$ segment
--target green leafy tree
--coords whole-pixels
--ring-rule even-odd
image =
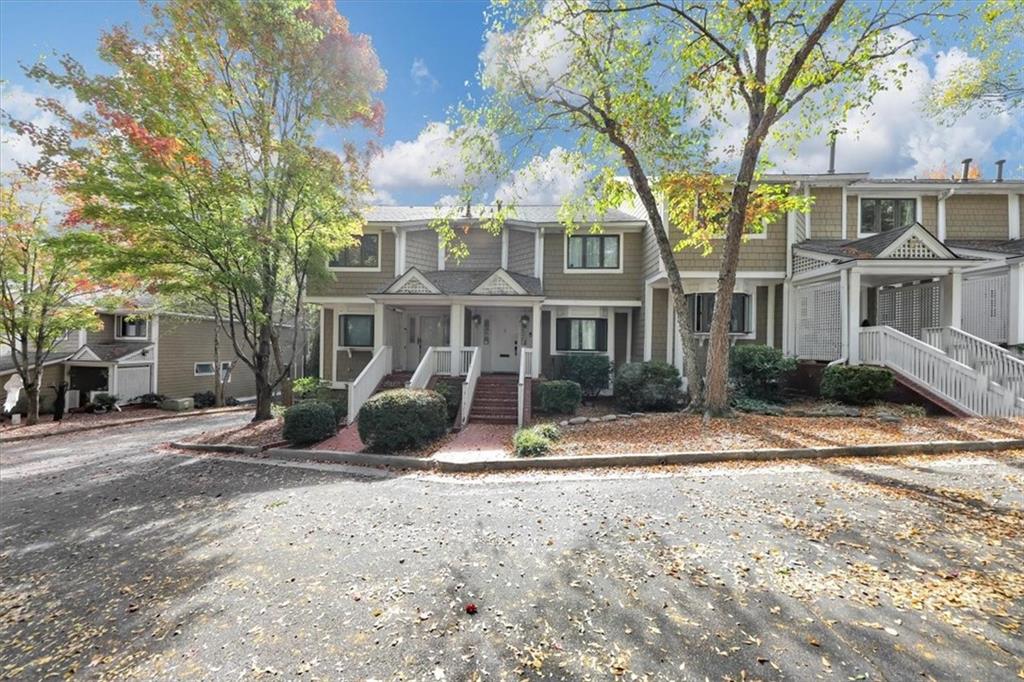
[[[268,3],[233,0],[173,0],[153,5],[153,21],[140,39],[119,27],[101,37],[99,55],[116,75],[91,75],[70,56],[62,56],[56,69],[40,62],[27,70],[28,75],[73,93],[89,110],[75,117],[54,100],[42,103],[62,121],[60,126],[41,130],[24,121],[10,124],[67,168],[60,181],[81,203],[74,215],[104,237],[104,261],[111,270],[129,272],[158,288],[198,288],[205,291],[238,358],[256,375],[256,420],[269,418],[272,393],[291,375],[302,332],[303,294],[311,278],[325,276],[328,255],[349,246],[362,229],[361,202],[369,193],[366,150],[344,141],[340,154],[319,145],[342,142],[348,130],[358,127],[380,132],[384,109],[376,97],[386,80],[368,38],[350,33],[347,21],[329,0],[276,0]]]
[[[102,326],[91,297],[99,292],[99,284],[86,275],[88,263],[76,235],[65,233],[52,221],[53,198],[38,184],[24,177],[16,177],[0,186],[0,345],[8,348],[16,371],[21,378],[28,405],[27,424],[38,423],[44,365],[67,335],[82,329],[95,329]]]
[[[902,28],[942,16],[946,2],[905,0],[867,3],[825,0],[528,0],[492,3],[488,45],[480,78],[487,100],[460,108],[458,140],[470,164],[462,194],[468,198],[478,186],[474,178],[509,175],[516,155],[501,155],[500,146],[527,154],[554,139],[572,142],[566,156],[587,180],[583,191],[562,206],[567,229],[572,229],[580,217],[624,204],[635,193],[650,223],[666,274],[686,359],[684,371],[693,403],[712,416],[728,411],[729,306],[715,306],[705,373],[701,382],[682,279],[672,253],[687,246],[706,247],[710,235],[722,235],[717,300],[732,300],[739,249],[745,235],[789,210],[806,210],[806,205],[784,192],[761,189],[762,151],[769,139],[784,149],[795,149],[797,142],[840,125],[848,111],[866,105],[881,88],[899,86],[908,56],[919,39]],[[691,219],[695,182],[685,176],[691,167],[705,174],[726,162],[737,168],[724,187],[715,190],[728,198],[723,211],[719,201]],[[735,117],[742,116],[742,142],[725,153],[714,144],[720,128],[734,125]],[[672,244],[661,207],[664,200],[671,223],[683,230],[683,237]],[[506,216],[513,202],[506,202],[494,215]],[[624,168],[631,187],[615,178]]]

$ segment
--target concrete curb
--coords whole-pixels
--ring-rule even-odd
[[[169,445],[176,448],[198,451],[226,453],[255,454],[259,453],[265,449],[264,446],[227,444],[212,444],[177,442],[170,442]]]
[[[714,451],[681,452],[495,459],[469,462],[377,454],[269,447],[262,450],[269,457],[281,460],[306,462],[313,461],[368,467],[381,467],[450,473],[473,473],[505,471],[568,470],[645,466],[654,466],[744,461],[823,459],[838,457],[877,457],[913,454],[944,454],[954,452],[991,452],[1024,448],[1024,439],[999,439],[1001,440],[911,442],[868,445]],[[199,450],[257,453],[261,450],[240,450],[260,446],[207,445],[183,443],[171,443],[176,447]]]
[[[0,442],[10,443],[78,433],[141,423],[174,419],[185,419],[197,416],[212,415],[252,410],[252,407],[230,407],[211,410],[184,412],[177,412],[166,415],[121,420],[114,422],[85,425],[71,429],[9,437],[5,437],[0,433]]]

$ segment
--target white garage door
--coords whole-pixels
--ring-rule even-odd
[[[147,393],[151,393],[151,366],[144,366],[117,367],[117,396],[122,403]]]

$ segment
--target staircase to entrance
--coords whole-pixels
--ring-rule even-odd
[[[479,376],[469,416],[470,422],[476,422],[502,424],[516,424],[518,420],[518,376],[511,374],[491,374]]]

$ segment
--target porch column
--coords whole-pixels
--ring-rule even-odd
[[[942,308],[940,321],[942,326],[962,327],[962,273],[955,272],[941,278],[941,302]]]
[[[783,352],[786,356],[796,356],[792,321],[795,317],[792,309],[793,305],[793,295],[791,282],[787,280],[783,286],[783,312],[782,346]]]
[[[461,351],[463,346],[465,305],[452,303],[450,309],[450,346],[452,350],[452,375],[458,375],[467,371],[468,367],[461,367]]]
[[[541,362],[542,352],[544,341],[542,337],[542,315],[541,302],[533,303],[532,314],[532,366],[530,369],[530,377],[535,378],[539,377]]]
[[[374,328],[373,332],[374,344],[374,354],[384,345],[384,305],[381,303],[374,303]]]
[[[841,340],[840,357],[849,359],[851,331],[849,322],[850,298],[850,294],[849,281],[850,271],[845,269],[840,271],[840,302]]]
[[[847,356],[849,365],[859,365],[859,349],[861,313],[861,273],[855,269],[851,269],[848,278],[849,291],[847,298],[847,326],[849,335]]]
[[[1008,274],[1008,293],[1007,297],[1008,311],[1008,345],[1024,344],[1024,261],[1010,266]]]

